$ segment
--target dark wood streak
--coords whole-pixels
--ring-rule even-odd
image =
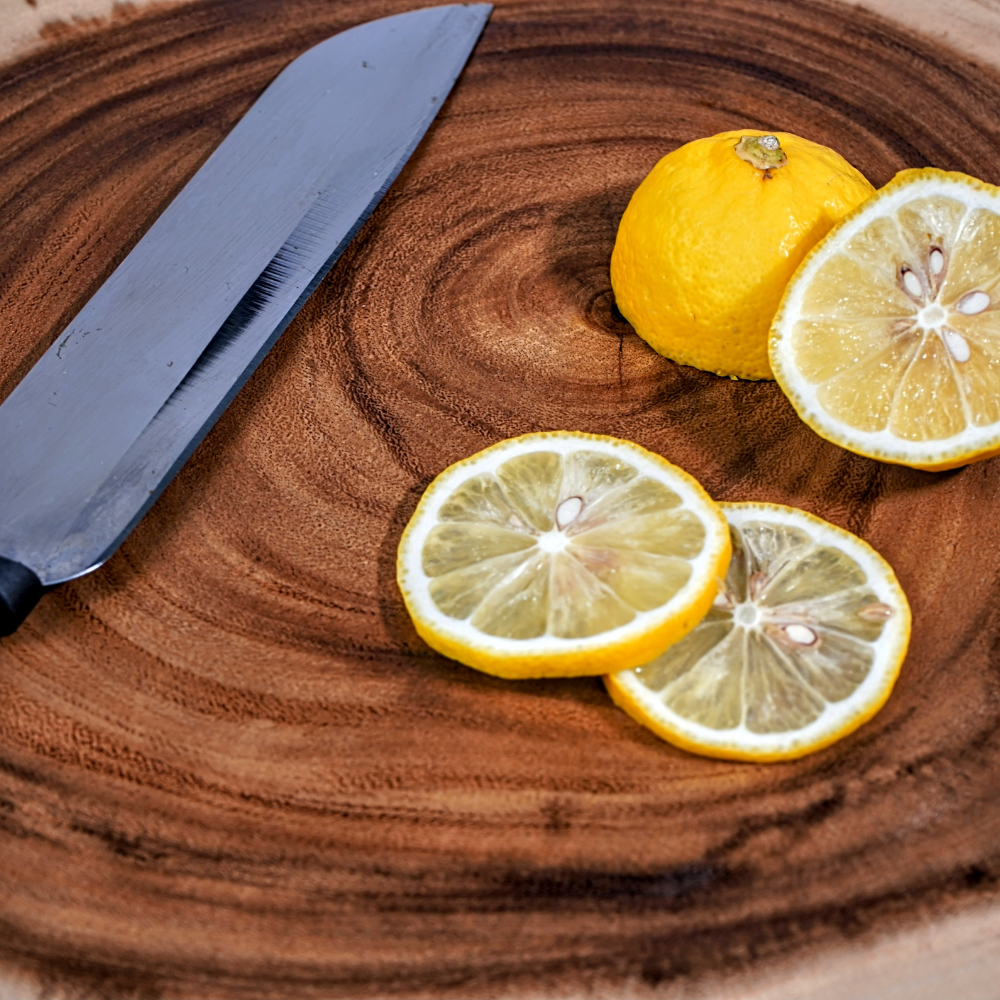
[[[740,126],[786,129],[835,146],[879,185],[900,168],[928,163],[1000,181],[997,76],[857,9],[824,3],[640,1],[618,11],[595,0],[500,3],[471,63],[424,144],[343,259],[150,515],[104,569],[47,596],[22,631],[0,644],[0,957],[48,994],[87,997],[284,997],[566,994],[593,988],[644,995],[675,981],[734,970],[996,896],[1000,864],[1000,745],[998,461],[939,476],[877,465],[822,442],[802,426],[773,384],[732,382],[669,363],[648,350],[616,313],[606,271],[618,218],[635,186],[660,155],[687,139]],[[895,566],[916,612],[912,651],[888,707],[850,739],[798,763],[756,767],[695,758],[658,741],[611,706],[598,680],[505,684],[433,655],[416,636],[394,589],[395,544],[424,486],[450,462],[509,435],[560,426],[637,439],[693,472],[716,497],[794,503],[864,534]],[[327,34],[406,5],[366,0],[209,0],[121,19],[97,31],[50,31],[51,48],[0,73],[0,392],[7,392],[282,65]]]

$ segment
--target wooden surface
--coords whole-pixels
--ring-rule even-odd
[[[878,185],[900,168],[930,163],[1000,182],[1000,77],[869,13],[829,3],[634,3],[624,7],[542,0],[499,4],[472,61],[430,135],[361,235],[151,514],[106,568],[49,595],[19,634],[0,645],[0,959],[35,993],[89,997],[257,997],[673,994],[932,919],[957,919],[994,899],[1000,867],[1000,702],[997,677],[998,462],[936,476],[876,464],[823,443],[800,424],[773,384],[733,383],[659,359],[612,313],[607,269],[616,223],[631,191],[660,155],[686,139],[739,126],[787,129],[836,147]],[[611,705],[598,680],[510,684],[486,678],[432,655],[412,633],[393,583],[394,546],[423,486],[449,462],[510,434],[560,426],[636,439],[696,474],[717,499],[795,503],[865,536],[893,563],[915,610],[914,642],[896,692],[879,717],[841,744],[797,763],[755,767],[694,758],[655,740]],[[5,394],[282,65],[326,34],[405,5],[357,0],[211,0],[119,19],[98,31],[74,32],[0,74],[0,394]]]

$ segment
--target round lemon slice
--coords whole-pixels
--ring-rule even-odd
[[[904,171],[845,219],[806,258],[789,283],[771,329],[768,354],[775,377],[803,420],[822,436],[851,451],[889,462],[931,470],[953,468],[1000,452],[1000,189],[964,175],[929,168]]]
[[[868,721],[888,699],[906,652],[911,620],[907,600],[888,563],[864,541],[804,511],[776,504],[720,504],[732,530],[733,555],[723,588],[703,621],[683,639],[645,666],[610,674],[604,681],[614,701],[640,723],[679,747],[704,755],[761,762],[795,758],[828,746]]]
[[[635,443],[571,431],[528,434],[502,442],[448,468],[429,485],[402,536],[398,550],[397,579],[405,603],[419,634],[432,648],[467,665],[501,677],[524,678],[590,675],[646,662],[693,628],[710,607],[731,554],[726,519],[694,478]]]

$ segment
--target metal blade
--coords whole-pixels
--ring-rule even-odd
[[[405,163],[442,104],[484,26],[491,6],[477,5],[428,8],[364,24],[325,41],[294,61],[273,83],[0,408],[0,555],[29,567],[48,585],[81,575],[109,556],[188,457],[353,237]]]

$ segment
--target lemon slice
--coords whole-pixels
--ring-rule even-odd
[[[434,649],[472,667],[507,678],[579,676],[645,663],[690,630],[710,607],[731,552],[726,519],[695,479],[662,458],[634,444],[608,437],[572,432],[548,432],[506,440],[448,468],[427,488],[402,536],[398,550],[397,577],[402,596],[419,634]]]
[[[964,175],[929,168],[904,171],[844,220],[811,252],[790,281],[770,333],[769,354],[774,376],[802,418],[820,435],[858,454],[929,470],[953,468],[1000,452],[1000,189]]]
[[[818,750],[847,735],[872,717],[888,698],[907,650],[911,611],[889,564],[864,541],[804,511],[769,503],[720,504],[732,530],[733,555],[724,586],[705,619],[688,635],[657,658],[638,668],[610,674],[604,681],[615,702],[639,722],[683,749],[710,756],[758,761],[790,759]]]

